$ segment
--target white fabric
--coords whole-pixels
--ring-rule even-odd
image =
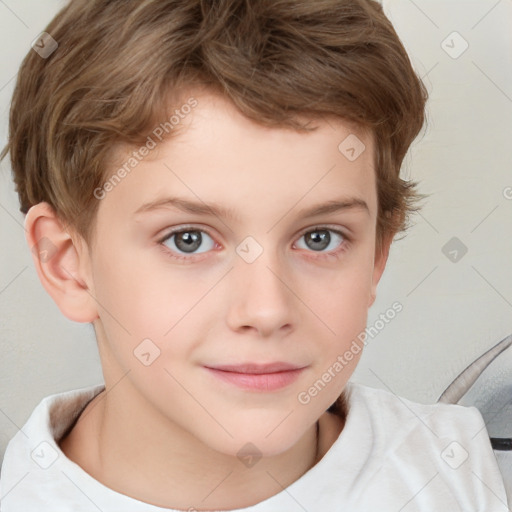
[[[253,506],[239,509],[248,512],[331,512],[336,511],[367,512],[377,510],[381,512],[455,512],[460,511],[507,512],[508,508],[504,485],[481,414],[476,408],[445,404],[423,405],[398,397],[387,391],[349,382],[349,411],[345,427],[330,449],[318,463],[283,491]],[[0,476],[1,512],[21,512],[41,511],[162,512],[171,510],[150,505],[111,490],[94,479],[64,455],[56,442],[92,398],[105,387],[100,385],[47,396],[35,409],[22,430],[16,434],[7,447]]]
[[[512,506],[512,451],[495,450],[495,453],[502,476],[504,480],[508,501]]]

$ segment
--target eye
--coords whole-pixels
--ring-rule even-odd
[[[325,253],[325,256],[331,256],[336,255],[346,249],[346,246],[349,242],[347,237],[343,233],[338,230],[332,229],[325,226],[318,226],[303,233],[299,240],[305,239],[306,249],[310,249],[314,252]],[[331,250],[325,250],[329,248]]]
[[[207,232],[201,229],[190,227],[183,227],[178,230],[170,231],[163,239],[159,240],[160,244],[164,245],[170,249],[172,253],[178,253],[170,255],[179,259],[186,258],[186,255],[191,255],[207,252],[215,247],[215,242]],[[210,241],[205,244],[205,239]],[[203,250],[197,250],[203,246]],[[180,253],[185,255],[181,257]]]
[[[186,261],[194,261],[193,256],[207,252],[217,247],[216,243],[207,231],[191,226],[183,226],[168,233],[158,241],[159,245],[166,254],[173,258]],[[314,257],[324,258],[337,257],[348,248],[350,241],[346,235],[340,231],[326,226],[318,226],[309,229],[301,234],[299,240],[304,239],[306,245],[305,249],[309,249],[309,252],[320,253]],[[298,243],[296,245],[303,249]]]

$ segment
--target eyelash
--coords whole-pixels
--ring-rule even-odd
[[[208,229],[193,227],[195,226],[183,226],[168,233],[162,238],[158,240],[159,247],[164,253],[166,255],[177,260],[185,261],[191,263],[198,260],[194,256],[204,255],[206,256],[209,251],[202,253],[186,255],[186,256],[180,254],[166,247],[164,243],[172,237],[173,235],[189,231],[196,231],[208,234],[215,242],[214,237]],[[343,253],[347,251],[351,243],[351,238],[341,231],[328,226],[323,226],[319,225],[302,231],[297,240],[301,238],[305,235],[317,231],[329,231],[341,236],[343,239],[338,248],[333,251],[327,252],[317,252],[317,256],[313,256],[314,259],[320,258],[321,259],[338,259]],[[315,251],[307,251],[310,252],[315,253]],[[200,260],[204,258],[201,256]],[[311,256],[306,257],[311,258]]]

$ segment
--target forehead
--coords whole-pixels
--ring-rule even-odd
[[[172,128],[177,132],[174,141],[180,144],[189,144],[197,149],[203,147],[211,151],[214,145],[221,150],[230,148],[233,155],[243,158],[242,149],[252,157],[259,149],[274,150],[270,153],[264,152],[258,156],[262,161],[267,157],[277,161],[281,155],[291,160],[307,155],[309,159],[332,158],[333,162],[355,162],[361,156],[360,161],[350,167],[356,167],[360,165],[373,165],[373,134],[355,123],[335,116],[308,116],[301,114],[293,117],[314,130],[308,131],[299,131],[287,126],[265,126],[243,115],[230,100],[212,91],[199,90],[195,95],[184,96],[174,104],[179,108],[194,98],[196,105],[191,112],[180,119],[178,125]],[[317,150],[323,150],[320,155]],[[345,157],[342,161],[339,156]]]
[[[191,91],[172,106],[170,113],[178,111],[171,135],[161,141],[152,133],[154,146],[107,195],[99,209],[105,209],[107,201],[118,212],[133,213],[145,203],[170,195],[223,205],[235,213],[241,208],[247,210],[265,204],[276,212],[276,206],[301,209],[320,201],[351,196],[363,197],[373,211],[376,206],[373,136],[352,124],[338,118],[299,118],[318,128],[314,131],[299,132],[291,128],[269,127],[257,123],[241,114],[231,102],[215,93]],[[126,164],[133,148],[128,151],[119,151],[110,166],[109,177]],[[185,109],[182,105],[195,105]]]

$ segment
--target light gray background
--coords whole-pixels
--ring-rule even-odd
[[[384,0],[384,7],[403,42],[419,75],[423,78],[430,93],[428,126],[413,145],[403,165],[403,176],[421,181],[420,191],[431,195],[405,238],[393,244],[387,268],[379,286],[377,299],[369,313],[369,327],[397,300],[404,309],[370,341],[352,379],[424,403],[432,403],[464,367],[512,331],[512,30],[512,0]],[[10,175],[7,158],[0,169],[0,378],[0,453],[40,400],[46,395],[103,382],[92,326],[66,320],[39,282],[24,236],[23,219]],[[60,0],[0,0],[0,144],[5,144],[9,104],[19,64],[35,38],[65,2]],[[454,263],[441,250],[453,236],[467,247],[467,254]],[[470,46],[456,59],[445,51],[458,52],[463,40],[449,35],[456,31]]]

